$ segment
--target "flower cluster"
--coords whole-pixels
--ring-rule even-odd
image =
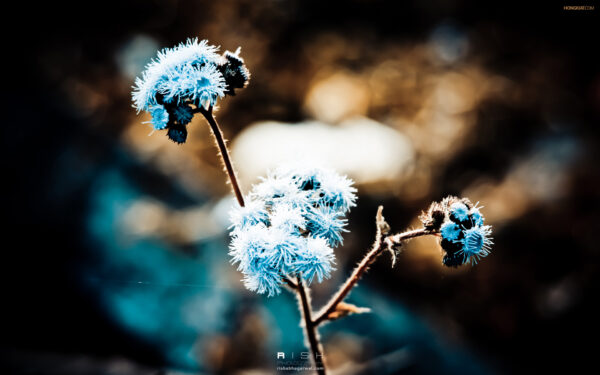
[[[449,267],[456,267],[468,263],[475,264],[483,257],[487,256],[490,252],[490,248],[493,243],[491,237],[491,227],[484,224],[484,219],[478,207],[465,198],[460,199],[450,196],[438,203],[433,203],[427,213],[422,214],[421,219],[426,229],[433,231],[439,231],[441,247],[445,253],[443,259],[443,264]]]
[[[342,233],[346,224],[345,214],[355,205],[356,195],[351,180],[326,169],[306,167],[280,168],[270,174],[254,187],[244,207],[235,208],[231,214],[232,226],[230,252],[233,264],[238,264],[238,268],[244,275],[244,284],[250,290],[261,294],[266,293],[270,296],[280,293],[284,277],[299,276],[310,284],[316,278],[319,282],[328,277],[333,269],[334,259],[333,248],[342,243]]]
[[[234,53],[227,51],[221,55],[217,54],[218,47],[208,45],[207,40],[199,41],[196,37],[173,48],[167,48],[159,52],[157,58],[149,63],[142,74],[141,78],[137,77],[132,95],[134,106],[138,111],[148,111],[152,117],[151,123],[155,130],[167,129],[167,136],[176,143],[184,143],[187,137],[187,131],[186,127],[192,119],[195,112],[202,108],[206,109],[216,104],[218,98],[222,98],[226,95],[235,95],[235,89],[243,88],[249,82],[250,74],[244,64],[244,60],[239,56],[240,48]]]

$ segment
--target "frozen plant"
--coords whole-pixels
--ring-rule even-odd
[[[315,278],[319,282],[330,276],[330,272],[334,269],[334,258],[333,249],[342,243],[342,233],[346,224],[345,214],[355,205],[356,196],[350,180],[326,169],[297,166],[292,168],[279,168],[253,188],[245,207],[236,207],[232,213],[232,225],[230,253],[233,262],[244,275],[244,283],[248,289],[271,296],[280,293],[283,281],[296,274],[309,285]]]
[[[307,165],[281,166],[258,183],[245,199],[240,188],[221,132],[213,115],[213,109],[218,99],[235,94],[234,90],[246,86],[250,75],[238,51],[217,55],[217,48],[192,38],[184,44],[159,52],[158,57],[147,66],[141,78],[137,79],[133,94],[134,107],[151,113],[154,130],[167,130],[168,137],[178,143],[186,142],[187,128],[195,113],[201,113],[211,126],[226,170],[239,206],[231,212],[231,235],[230,254],[233,262],[242,273],[244,285],[250,290],[270,297],[279,294],[283,285],[297,296],[307,341],[318,374],[326,374],[326,365],[317,329],[321,324],[352,314],[368,312],[369,308],[357,306],[344,302],[359,280],[380,255],[388,251],[392,255],[392,267],[404,241],[426,235],[437,236],[442,250],[441,263],[449,267],[456,267],[466,264],[474,265],[482,258],[488,255],[492,244],[491,227],[484,224],[484,218],[479,208],[467,199],[450,196],[432,204],[420,217],[423,224],[421,228],[393,234],[382,215],[383,206],[379,207],[376,216],[376,233],[373,245],[346,280],[323,307],[314,313],[311,306],[309,285],[314,281],[321,282],[334,271],[335,258],[333,249],[342,244],[347,221],[346,214],[356,203],[356,191],[351,180],[332,171]]]
[[[155,130],[167,130],[167,137],[178,144],[185,143],[188,134],[187,127],[196,113],[202,114],[209,124],[214,135],[226,170],[232,183],[232,187],[240,205],[243,205],[241,193],[222,133],[213,114],[217,100],[227,95],[235,96],[235,89],[243,88],[249,83],[250,73],[240,55],[241,47],[234,52],[226,51],[219,56],[217,47],[209,45],[207,40],[198,41],[196,37],[171,48],[164,48],[146,67],[141,76],[136,79],[132,94],[133,106],[138,111],[148,111],[152,118],[150,122]]]
[[[209,114],[219,98],[229,95],[235,95],[235,89],[244,88],[249,80],[250,74],[244,64],[244,60],[239,56],[240,48],[234,53],[227,51],[219,56],[217,47],[209,45],[206,40],[199,41],[195,38],[172,48],[166,48],[159,52],[157,57],[148,64],[140,77],[136,79],[132,97],[134,107],[139,111],[148,111],[152,117],[150,122],[155,130],[167,130],[167,136],[176,143],[184,143],[187,138],[187,127],[196,112]]]

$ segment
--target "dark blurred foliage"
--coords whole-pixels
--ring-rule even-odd
[[[335,124],[341,117],[321,109],[320,84],[350,84],[349,100],[356,100],[359,115],[384,123],[413,144],[409,172],[384,181],[358,179],[359,206],[351,212],[344,250],[337,250],[338,271],[332,280],[314,289],[314,303],[319,305],[350,270],[373,241],[375,208],[383,203],[385,217],[396,231],[414,224],[419,211],[447,194],[466,195],[482,202],[495,231],[493,253],[473,269],[444,270],[435,241],[416,241],[402,254],[394,270],[383,256],[351,297],[351,302],[372,307],[374,313],[331,323],[321,330],[327,354],[340,373],[537,373],[594,369],[597,326],[594,307],[599,285],[599,170],[600,66],[596,51],[600,11],[564,12],[562,2],[392,1],[154,1],[23,3],[5,13],[4,36],[5,83],[3,92],[2,161],[4,198],[1,362],[6,374],[130,374],[196,372],[232,373],[249,368],[273,373],[275,351],[302,351],[302,339],[295,302],[288,294],[271,299],[245,292],[234,269],[227,262],[225,225],[214,218],[226,204],[227,186],[205,123],[195,119],[195,132],[184,147],[170,143],[162,133],[150,137],[130,104],[130,86],[141,65],[157,48],[168,47],[195,35],[234,51],[239,44],[253,77],[250,86],[222,104],[218,117],[228,137],[233,139],[252,123],[267,120],[294,123],[315,118]],[[445,87],[459,95],[458,102],[444,101],[451,123],[445,134],[436,127],[432,92]],[[437,61],[427,59],[430,47],[439,52]],[[391,77],[396,62],[403,64],[398,76]]]

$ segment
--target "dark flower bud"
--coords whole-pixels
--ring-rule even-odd
[[[451,254],[453,255],[448,254],[444,255],[444,256],[442,260],[443,264],[448,267],[456,267],[460,266],[465,263],[465,258],[464,254],[457,253]]]
[[[250,73],[244,64],[244,60],[239,56],[240,48],[238,48],[235,53],[228,51],[224,51],[222,63],[217,67],[225,79],[226,89],[225,94],[233,96],[235,95],[235,89],[245,88],[250,78]]]
[[[452,255],[458,252],[462,249],[462,244],[459,242],[451,241],[453,240],[442,239],[440,243],[442,248],[447,254]]]
[[[173,107],[169,112],[173,112],[174,118],[180,125],[186,125],[191,122],[192,119],[194,115],[193,109],[189,106],[184,104],[185,105],[181,105]]]
[[[487,256],[490,252],[491,246],[493,243],[491,237],[491,227],[488,225],[484,225],[484,218],[480,211],[478,204],[473,205],[469,199],[465,198],[459,198],[452,196],[448,196],[442,200],[439,205],[444,211],[447,219],[442,223],[439,229],[440,239],[440,244],[444,252],[443,264],[450,267],[455,267],[467,263],[475,264],[482,258]]]
[[[169,126],[168,130],[167,135],[172,141],[176,143],[181,144],[185,143],[185,142],[187,138],[187,131],[184,125],[176,124],[178,125],[173,125]]]
[[[430,206],[427,212],[423,212],[419,217],[425,229],[432,231],[438,231],[444,221],[446,215],[442,205],[434,201]]]

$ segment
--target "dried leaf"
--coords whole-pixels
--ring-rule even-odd
[[[327,316],[327,320],[333,320],[338,319],[345,316],[353,314],[359,314],[371,312],[370,308],[363,307],[359,307],[355,305],[343,302],[340,302],[336,307],[336,309]]]
[[[386,235],[390,230],[390,226],[389,225],[385,220],[385,219],[382,214],[383,208],[383,206],[379,206],[378,209],[376,217],[376,223],[377,227],[382,235]]]

